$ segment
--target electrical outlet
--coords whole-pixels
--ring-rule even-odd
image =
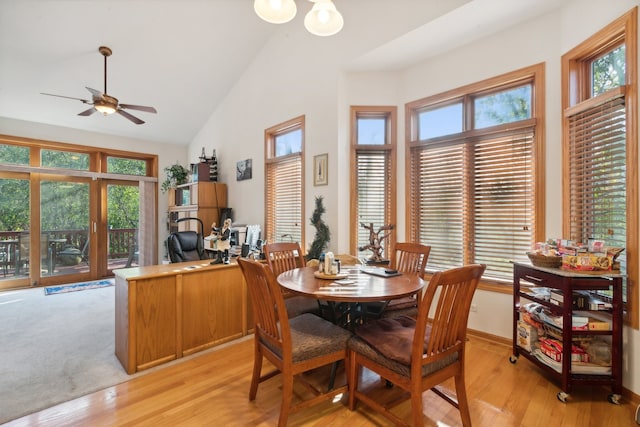
[[[470,308],[470,311],[473,312],[477,312],[477,306],[476,304],[472,304]]]

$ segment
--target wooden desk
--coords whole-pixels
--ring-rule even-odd
[[[343,285],[336,285],[334,280],[315,278],[314,273],[318,269],[311,267],[307,267],[286,271],[279,275],[277,279],[280,285],[292,292],[324,300],[339,302],[372,302],[389,300],[412,295],[420,291],[424,286],[424,281],[416,274],[405,273],[387,278],[376,276],[362,272],[359,266],[349,266],[341,270],[349,273],[347,279],[353,280],[355,284]]]
[[[236,263],[212,265],[207,260],[120,269],[114,271],[116,277],[115,322],[115,353],[127,373],[131,374],[238,338],[247,334],[250,323],[247,300],[247,290],[240,268]]]

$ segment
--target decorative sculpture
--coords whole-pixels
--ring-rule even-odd
[[[212,233],[213,239],[216,243],[217,247],[217,259],[211,262],[213,264],[221,264],[219,263],[229,264],[230,262],[229,254],[230,246],[230,237],[232,221],[230,217],[224,220],[222,228],[215,227],[215,223],[212,224]]]
[[[209,165],[209,181],[217,182],[218,174],[218,162],[215,149],[213,149],[213,153],[211,157],[207,157],[205,153],[205,149],[206,148],[202,147],[202,152],[199,158],[201,163],[205,163]]]
[[[366,224],[364,223],[360,223],[361,226],[369,231],[370,235],[369,240],[370,240],[369,244],[358,248],[360,251],[371,250],[372,254],[367,261],[374,263],[378,263],[386,261],[382,257],[383,247],[382,243],[386,238],[390,236],[394,227],[392,224],[382,226],[375,232],[373,223]],[[384,232],[382,236],[380,234]]]

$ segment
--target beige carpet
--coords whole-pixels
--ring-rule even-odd
[[[115,286],[45,296],[43,288],[0,292],[0,424],[49,407],[120,383],[135,377],[159,370],[226,347],[247,339],[253,339],[252,334],[132,375],[127,375],[115,355]]]
[[[46,296],[42,288],[0,292],[0,424],[53,405],[130,379],[114,355],[114,286]]]

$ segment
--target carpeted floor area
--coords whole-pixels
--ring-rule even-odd
[[[42,288],[0,292],[0,299],[0,380],[0,424],[21,416],[124,381],[132,377],[127,375],[114,354],[114,320],[115,288],[111,286],[46,297]]]

